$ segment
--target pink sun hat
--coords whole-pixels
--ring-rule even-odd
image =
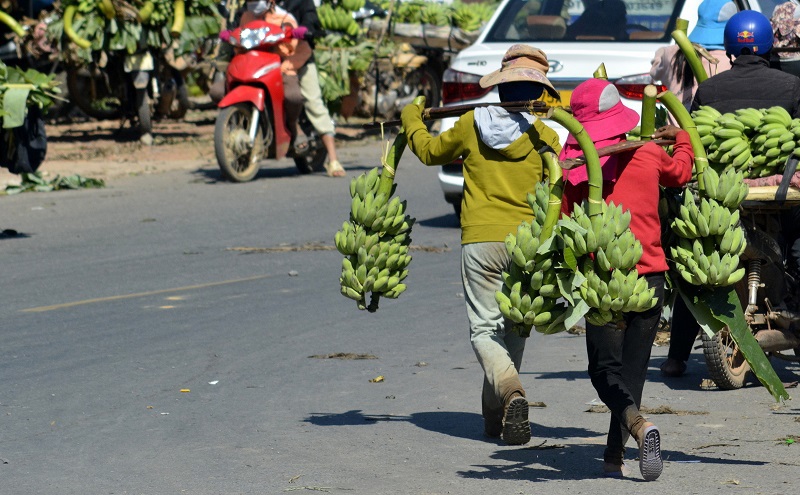
[[[581,123],[594,143],[603,140],[629,132],[640,122],[638,113],[624,105],[621,101],[619,93],[614,85],[603,79],[593,78],[582,83],[576,87],[571,96],[570,105],[573,117]],[[576,139],[570,134],[565,141],[570,144],[577,144]]]

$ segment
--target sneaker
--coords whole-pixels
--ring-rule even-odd
[[[687,366],[685,362],[673,358],[669,358],[661,364],[660,368],[663,375],[667,377],[680,377],[685,373]]]
[[[510,445],[520,445],[528,443],[531,437],[530,423],[528,419],[529,409],[529,405],[527,399],[520,394],[511,398],[506,406],[501,435],[504,442]]]
[[[657,479],[663,471],[663,461],[661,456],[660,439],[660,434],[658,428],[652,424],[648,423],[642,428],[641,438],[639,442],[640,449],[639,458],[640,471],[645,481],[652,481]]]

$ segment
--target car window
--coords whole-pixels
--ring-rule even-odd
[[[683,5],[683,0],[512,0],[506,4],[504,10],[496,19],[484,41],[491,42],[591,41],[669,41],[671,29],[677,16],[676,9]]]

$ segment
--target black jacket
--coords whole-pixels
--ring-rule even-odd
[[[692,112],[702,105],[709,106],[723,113],[730,112],[743,108],[754,108],[759,109],[780,106],[784,108],[794,117],[800,117],[800,78],[770,67],[768,61],[761,57],[752,55],[743,55],[735,59],[730,70],[722,72],[708,79],[699,85],[691,106]]]
[[[314,39],[325,35],[318,17],[316,7],[313,0],[278,0],[277,5],[286,10],[295,17],[299,25],[307,28],[309,30],[304,39],[310,43],[312,50],[314,47]]]

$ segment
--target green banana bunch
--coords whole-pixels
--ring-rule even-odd
[[[694,285],[710,287],[725,286],[738,282],[744,276],[744,269],[738,269],[739,259],[745,248],[745,234],[740,222],[739,205],[747,194],[748,186],[742,181],[743,173],[727,167],[721,176],[711,167],[707,167],[704,173],[704,191],[696,197],[688,187],[682,193],[682,201],[671,223],[671,228],[677,237],[671,244],[669,249],[673,266],[683,279]]]
[[[692,117],[697,129],[702,144],[706,148],[710,165],[719,173],[730,167],[742,173],[744,178],[761,177],[782,173],[787,159],[794,153],[800,155],[800,150],[797,145],[800,134],[800,119],[792,119],[790,115],[784,108],[776,106],[765,109],[744,108],[731,113],[722,114],[710,107],[704,106],[693,112]]]
[[[694,285],[709,287],[728,286],[734,284],[743,278],[745,272],[745,268],[737,268],[739,264],[739,255],[745,250],[744,231],[740,228],[730,230],[723,235],[691,240],[680,238],[677,244],[670,248],[675,268],[684,280]]]
[[[622,313],[646,311],[655,305],[655,289],[650,288],[645,277],[640,277],[635,269],[626,271],[617,269],[610,271],[603,268],[596,257],[594,261],[588,257],[584,259],[582,271],[587,280],[579,288],[580,295],[591,309],[585,316],[586,321],[597,326],[602,326],[608,323],[622,320]]]
[[[450,24],[450,18],[448,8],[440,3],[426,2],[420,12],[420,19],[422,23],[438,26],[445,26]]]
[[[574,270],[583,274],[583,282],[578,288],[579,295],[591,308],[585,316],[587,322],[599,326],[622,319],[622,313],[633,311],[639,312],[648,310],[656,304],[654,289],[650,289],[645,278],[639,275],[635,267],[644,252],[641,244],[629,229],[631,213],[612,203],[603,204],[600,214],[590,217],[586,214],[587,202],[576,205],[570,217],[562,219],[558,225],[558,234],[563,240],[565,253],[571,251],[571,255],[564,256],[578,259]]]
[[[373,301],[377,301],[376,295],[395,299],[407,288],[403,282],[408,274],[407,268],[411,260],[408,247],[411,241],[410,234],[414,219],[406,215],[406,202],[397,197],[389,198],[394,194],[395,184],[389,196],[379,191],[380,177],[379,169],[375,168],[353,179],[350,184],[351,206],[350,220],[343,223],[342,229],[336,232],[334,241],[338,251],[344,255],[340,280],[341,294],[357,301],[359,309],[369,309],[366,304],[366,295],[371,292]]]
[[[456,26],[466,32],[470,32],[479,30],[484,22],[480,14],[472,5],[460,4],[453,9],[452,18]]]
[[[364,7],[366,0],[342,0],[338,3],[341,7],[350,12],[357,11]]]
[[[567,307],[560,301],[561,293],[559,288],[557,267],[561,253],[553,237],[544,241],[540,239],[548,205],[549,186],[547,182],[539,182],[536,187],[534,194],[529,193],[526,200],[534,213],[534,219],[530,222],[522,222],[518,227],[516,234],[510,233],[505,240],[506,249],[512,261],[508,271],[503,273],[504,284],[502,290],[495,293],[495,298],[502,315],[514,323],[513,329],[524,337],[528,337],[533,327],[541,333],[555,333],[566,330],[563,324]]]
[[[795,122],[784,108],[775,106],[764,110],[761,123],[756,130],[756,134],[753,139],[753,148],[754,162],[752,168],[746,172],[745,177],[762,177],[782,173],[787,160],[797,149],[797,136],[794,130],[800,135],[800,128],[796,127],[799,122]]]
[[[736,210],[746,197],[749,191],[749,186],[743,182],[744,176],[743,172],[728,168],[721,175],[712,169],[707,169],[704,174],[705,195],[728,208],[732,210]]]

